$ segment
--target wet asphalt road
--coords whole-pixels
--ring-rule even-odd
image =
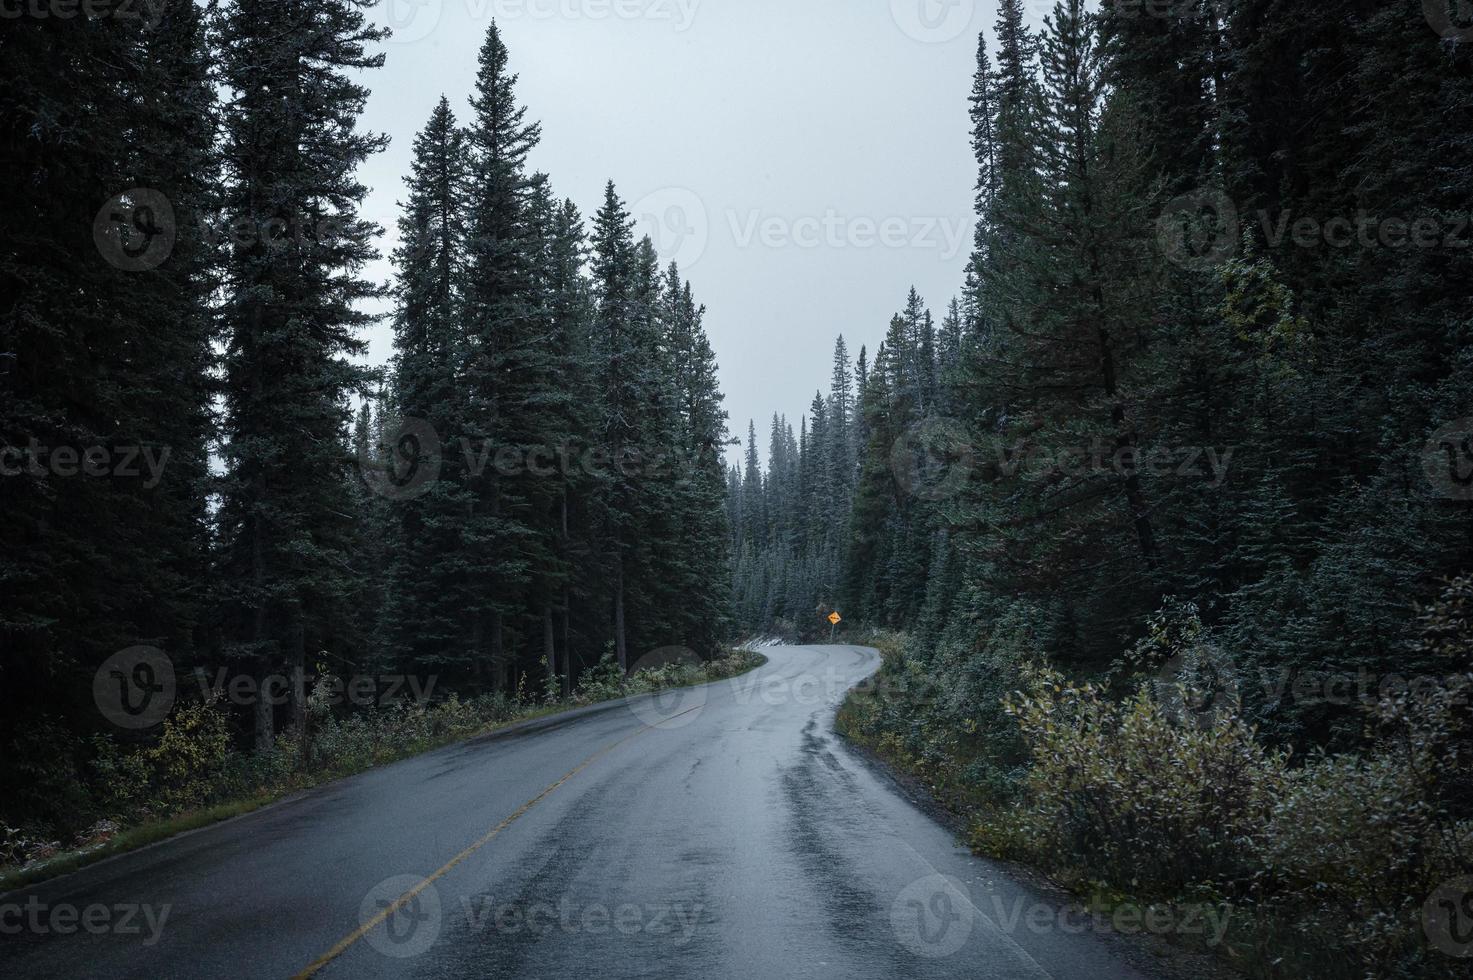
[[[844,691],[878,667],[877,654],[861,647],[771,647],[768,665],[737,679],[540,720],[335,783],[261,811],[0,898],[7,934],[0,935],[0,977],[290,977],[315,968],[320,977],[677,978],[1120,978],[1143,976],[1118,958],[1121,945],[1062,923],[1053,904],[967,851],[832,734],[832,717]]]

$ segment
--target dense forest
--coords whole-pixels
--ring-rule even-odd
[[[715,361],[690,284],[635,234],[612,182],[591,224],[526,162],[541,133],[518,100],[508,52],[494,24],[485,39],[466,121],[442,98],[415,139],[389,285],[363,278],[381,232],[358,212],[366,191],[354,172],[387,138],[357,128],[384,32],[367,24],[360,0],[261,3],[167,4],[156,24],[123,17],[9,20],[0,38],[3,181],[0,194],[0,440],[7,468],[0,489],[7,539],[0,565],[0,804],[8,862],[15,833],[62,834],[104,813],[134,820],[172,792],[182,803],[217,797],[180,787],[225,778],[210,767],[232,751],[300,743],[319,679],[361,679],[368,708],[407,678],[431,696],[530,701],[568,696],[590,667],[715,656],[730,633],[724,458],[727,435]],[[386,370],[363,366],[367,300],[391,297],[396,355]]]
[[[1040,32],[1025,26],[1020,3],[1003,3],[992,53],[984,36],[968,105],[978,166],[976,244],[961,293],[937,320],[913,289],[871,358],[852,359],[839,339],[832,382],[798,426],[774,417],[764,472],[750,431],[745,468],[728,470],[739,618],[745,628],[818,635],[835,606],[851,620],[908,630],[931,645],[970,649],[1026,643],[1072,669],[1101,670],[1144,633],[1151,617],[1192,608],[1215,644],[1242,669],[1434,670],[1408,657],[1417,604],[1437,597],[1440,583],[1473,567],[1467,420],[1471,416],[1468,210],[1473,144],[1460,115],[1472,94],[1468,50],[1431,32],[1420,11],[1288,4],[1174,5],[1175,20],[1062,4]],[[1285,737],[1357,735],[1335,710],[1254,703],[1259,719]]]
[[[365,218],[359,170],[388,140],[359,126],[386,32],[365,19],[370,0],[227,0],[162,4],[141,19],[99,0],[85,17],[6,18],[0,48],[0,516],[0,866],[14,866],[134,823],[271,795],[485,730],[527,711],[626,694],[640,667],[680,684],[746,668],[660,674],[667,666],[723,663],[736,636],[830,636],[876,645],[884,667],[839,713],[839,728],[923,781],[962,816],[977,850],[1039,867],[1093,902],[1210,906],[1232,912],[1223,956],[1255,976],[1457,976],[1473,912],[1473,265],[1473,36],[1438,2],[1263,0],[1063,0],[1037,25],[1011,0],[979,42],[970,91],[938,92],[975,149],[973,253],[954,299],[896,290],[898,311],[876,311],[874,348],[842,338],[806,416],[748,423],[742,464],[734,467],[715,358],[691,284],[641,239],[613,183],[587,216],[529,162],[540,138],[495,24],[484,38],[474,90],[442,96],[415,137],[388,283],[367,278],[384,230]],[[393,363],[369,366],[364,333],[388,302]]]
[[[978,811],[978,846],[1141,895],[1207,893],[1270,906],[1301,887],[1336,910],[1302,914],[1300,944],[1362,951],[1366,961],[1290,957],[1280,936],[1256,965],[1265,976],[1367,970],[1361,976],[1452,969],[1416,958],[1416,913],[1436,882],[1470,869],[1473,784],[1467,761],[1469,636],[1466,574],[1473,570],[1473,305],[1469,221],[1473,190],[1473,56],[1464,40],[1415,3],[1185,2],[1156,17],[1140,4],[1062,2],[1033,30],[1019,0],[1003,0],[991,38],[982,36],[967,106],[977,163],[975,244],[964,283],[938,320],[913,289],[870,360],[837,347],[833,381],[798,426],[774,418],[765,473],[750,430],[746,467],[728,470],[738,621],[751,632],[826,638],[831,608],[855,625],[903,631],[887,666],[892,696],[861,711],[857,729]],[[1228,755],[1143,734],[1141,719],[1170,704],[1172,686],[1196,719],[1247,754],[1293,752],[1262,769],[1294,789],[1271,792],[1242,779]],[[1155,779],[1178,770],[1200,773],[1164,818]],[[1302,835],[1267,858],[1240,842],[1297,826]],[[1206,798],[1243,800],[1236,812],[1192,810]],[[1382,741],[1397,732],[1420,752],[1409,761]],[[1325,750],[1352,754],[1295,769]],[[1108,858],[1115,834],[1131,844]]]

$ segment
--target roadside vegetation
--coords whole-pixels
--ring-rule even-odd
[[[177,706],[151,742],[125,746],[109,735],[96,735],[84,750],[89,756],[81,778],[70,778],[68,768],[37,769],[31,791],[40,800],[67,801],[51,822],[32,821],[20,827],[0,826],[0,891],[69,871],[93,860],[254,809],[291,793],[523,721],[591,704],[732,677],[758,667],[766,658],[748,650],[731,650],[726,656],[704,662],[679,661],[640,669],[626,676],[611,655],[589,670],[572,696],[563,699],[555,687],[541,692],[529,688],[525,677],[513,693],[464,698],[454,694],[426,701],[411,699],[345,712],[335,704],[331,684],[322,679],[312,688],[305,731],[287,730],[265,750],[239,749],[228,711],[216,701],[200,700]]]
[[[1139,3],[1063,0],[1035,19],[1020,0],[998,0],[996,23],[979,37],[970,92],[953,91],[976,152],[974,251],[953,298],[897,289],[898,310],[877,309],[867,337],[889,323],[878,346],[835,345],[832,379],[805,416],[748,427],[745,465],[727,473],[737,627],[823,641],[832,609],[848,628],[883,628],[884,670],[843,712],[845,728],[924,781],[968,819],[978,849],[1038,866],[1092,900],[1212,904],[1232,911],[1224,958],[1257,976],[1394,977],[1466,975],[1473,949],[1468,586],[1473,558],[1473,396],[1466,222],[1473,157],[1467,122],[1473,48],[1425,4],[1181,3],[1142,17]],[[1419,223],[1428,234],[1412,248],[1399,233]]]
[[[900,633],[875,634],[885,664],[876,679],[851,695],[839,715],[840,730],[927,784],[939,801],[963,817],[977,852],[1038,867],[1096,907],[1125,902],[1172,907],[1216,906],[1230,924],[1217,954],[1255,978],[1456,977],[1467,967],[1436,944],[1451,942],[1458,909],[1438,906],[1438,888],[1473,872],[1473,819],[1469,758],[1473,748],[1473,631],[1473,578],[1457,579],[1419,618],[1418,652],[1443,660],[1441,679],[1377,698],[1364,706],[1365,744],[1358,751],[1297,753],[1267,741],[1244,716],[1230,665],[1199,669],[1209,656],[1196,621],[1157,619],[1148,637],[1103,674],[1089,679],[1065,676],[1036,651],[1005,644],[976,652],[963,670],[952,650],[921,649]]]

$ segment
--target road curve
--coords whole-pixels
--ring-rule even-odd
[[[1120,945],[1058,917],[1055,904],[972,854],[836,739],[831,720],[844,692],[879,666],[877,654],[863,647],[772,647],[767,665],[740,678],[535,721],[337,782],[255,813],[0,898],[0,975],[8,977],[319,977],[711,978],[1129,978],[1144,976],[1119,957]]]

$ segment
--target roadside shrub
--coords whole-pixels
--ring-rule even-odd
[[[98,737],[93,768],[101,786],[102,803],[110,812],[135,820],[143,817],[164,816],[206,804],[216,798],[230,747],[229,723],[226,715],[211,703],[193,703],[178,708],[164,723],[162,731],[155,744],[130,750],[120,748],[108,737]]]
[[[836,719],[840,731],[868,745],[888,759],[922,778],[937,797],[958,808],[990,810],[1013,799],[1025,756],[1017,730],[1002,712],[1002,696],[1018,684],[1019,650],[1029,647],[1026,635],[1004,621],[977,639],[969,639],[965,629],[950,630],[935,651],[921,648],[903,634],[877,629],[858,635],[853,641],[877,648],[883,661],[878,673],[847,698]]]
[[[1253,875],[1250,841],[1266,827],[1285,782],[1287,756],[1258,745],[1251,729],[1230,713],[1221,713],[1207,726],[1177,724],[1145,684],[1124,703],[1110,701],[1099,686],[1069,682],[1055,670],[1033,670],[1027,690],[1008,699],[1006,711],[1015,719],[1031,754],[1032,764],[1025,781],[1025,801],[1014,812],[1018,836],[1034,854],[1086,868],[1111,885],[1143,894],[1175,896],[1194,886],[1247,883]]]
[[[573,698],[576,703],[587,704],[624,696],[625,690],[625,677],[613,653],[610,651],[605,653],[594,667],[580,674],[578,688]]]
[[[1424,612],[1414,654],[1445,666],[1445,674],[1382,698],[1368,711],[1368,752],[1331,755],[1320,752],[1293,766],[1288,751],[1266,748],[1243,718],[1230,677],[1200,639],[1193,608],[1181,606],[1153,619],[1147,637],[1126,659],[1153,671],[1124,701],[1112,701],[1101,686],[1071,683],[1056,671],[1038,668],[1007,706],[1029,748],[1032,762],[1021,804],[978,825],[977,841],[1075,877],[1135,892],[1175,897],[1201,893],[1233,895],[1259,919],[1290,924],[1302,943],[1300,958],[1315,975],[1455,976],[1451,959],[1427,945],[1423,904],[1438,886],[1473,872],[1473,670],[1473,579],[1451,582],[1441,599]],[[1158,667],[1164,655],[1176,683],[1163,683]],[[1282,960],[1279,949],[1260,949],[1264,963]]]
[[[1380,699],[1371,711],[1369,732],[1375,739],[1370,754],[1319,755],[1291,774],[1261,842],[1260,858],[1269,879],[1296,900],[1326,910],[1312,917],[1341,925],[1328,930],[1340,944],[1356,950],[1370,973],[1382,976],[1413,975],[1439,965],[1451,968],[1441,953],[1425,950],[1421,916],[1424,901],[1440,884],[1473,872],[1473,803],[1466,790],[1473,770],[1470,737],[1473,733],[1473,631],[1469,630],[1473,601],[1473,580],[1466,577],[1451,583],[1440,599],[1421,615],[1418,651],[1449,670],[1440,684],[1419,686]]]
[[[728,656],[707,662],[704,666],[704,673],[708,679],[724,679],[732,677],[751,669],[759,664],[762,659],[760,655],[744,649],[742,650],[733,650]]]
[[[580,678],[578,690],[573,697],[574,703],[587,704],[731,677],[750,669],[760,660],[759,655],[743,650],[733,650],[725,657],[702,662],[670,662],[658,666],[642,668],[625,677],[612,653],[606,653],[595,667],[585,672]]]

